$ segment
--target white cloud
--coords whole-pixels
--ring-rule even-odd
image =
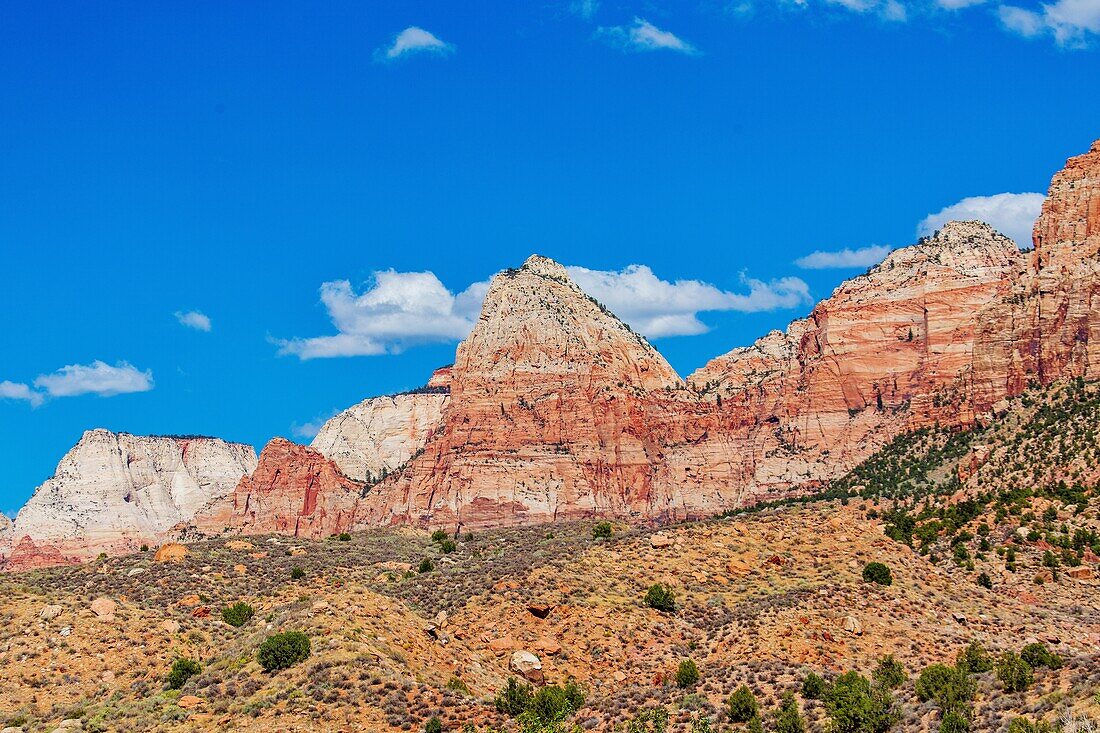
[[[926,217],[917,226],[917,236],[928,236],[948,222],[954,220],[982,220],[1015,241],[1022,247],[1030,246],[1033,225],[1039,214],[1045,196],[1039,193],[1002,193],[997,195],[969,197]]]
[[[466,337],[473,324],[488,286],[485,282],[476,283],[457,295],[450,292],[432,272],[399,272],[388,270],[374,273],[374,283],[364,292],[358,295],[347,280],[327,282],[321,286],[321,300],[338,332],[334,335],[279,341],[281,354],[293,354],[304,359],[397,353],[412,345],[424,343],[453,341]]]
[[[0,381],[0,399],[22,400],[27,402],[36,407],[42,404],[44,397],[42,393],[32,390],[26,383],[18,383],[4,380],[6,381]]]
[[[1054,38],[1059,45],[1070,47],[1084,47],[1094,35],[1100,34],[1100,0],[1058,0],[1053,3],[1041,5],[1040,9],[1034,10],[1016,6],[1004,5],[998,9],[999,18],[1004,27],[1025,37],[1032,37],[1049,34]]]
[[[748,293],[736,293],[722,290],[711,284],[696,280],[667,281],[659,278],[646,265],[631,265],[619,271],[602,271],[573,266],[567,268],[569,275],[581,289],[602,303],[639,333],[654,338],[669,336],[701,334],[710,329],[697,317],[700,312],[715,311],[760,312],[794,307],[810,300],[808,285],[797,277],[787,277],[767,283],[741,275],[741,283],[748,288]]]
[[[317,434],[326,422],[336,414],[336,410],[325,416],[318,416],[311,420],[301,424],[295,423],[291,425],[291,433],[298,438],[312,440]]]
[[[212,327],[211,319],[200,311],[190,311],[186,312],[178,311],[174,314],[179,323],[186,327],[205,332],[210,332]]]
[[[41,375],[34,380],[34,387],[44,390],[52,397],[66,397],[87,394],[94,394],[105,397],[128,393],[150,391],[153,387],[152,371],[141,371],[124,361],[118,362],[114,367],[96,359],[91,365],[68,365],[49,375]]]
[[[585,20],[591,20],[594,16],[599,8],[599,4],[598,0],[573,0],[569,5],[569,11]]]
[[[897,0],[827,0],[832,4],[841,6],[853,12],[860,13],[876,12],[882,19],[894,22],[905,22],[908,18],[907,7]]]
[[[837,251],[818,251],[794,260],[797,266],[804,269],[829,269],[852,268],[865,268],[878,263],[890,252],[891,248],[886,245],[873,245],[856,249],[845,248]]]
[[[375,53],[375,58],[384,61],[392,61],[411,54],[426,53],[437,55],[446,55],[454,52],[455,48],[452,44],[445,42],[430,32],[415,26],[410,26],[396,35],[389,46],[377,49]]]
[[[982,4],[987,0],[936,0],[936,4],[940,7],[947,10],[957,10]]]
[[[667,50],[683,53],[689,55],[695,55],[699,53],[695,47],[670,32],[661,30],[644,19],[636,17],[631,26],[599,27],[595,35],[614,47],[624,51],[644,51]]]

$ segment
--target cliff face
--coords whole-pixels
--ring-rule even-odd
[[[40,486],[15,519],[14,537],[29,536],[36,543],[48,542],[67,555],[93,556],[102,551],[112,552],[135,549],[143,543],[155,544],[177,523],[191,519],[198,509],[213,499],[227,495],[242,476],[248,474],[257,465],[253,448],[213,438],[158,437],[138,436],[98,429],[88,431],[60,462],[53,477]]]
[[[0,514],[0,564],[9,555],[11,550],[13,537],[13,526],[11,521],[6,515]]]
[[[333,461],[345,475],[360,481],[371,483],[402,466],[429,441],[438,427],[449,396],[445,391],[434,391],[385,396],[368,399],[338,414],[325,423],[310,446]]]
[[[247,534],[280,533],[312,538],[320,538],[346,531],[354,525],[358,517],[360,497],[366,486],[343,475],[334,463],[315,450],[277,437],[268,443],[261,452],[257,467],[251,475],[242,477],[231,495],[204,508],[195,518],[195,525],[204,533],[215,534],[225,531]]]

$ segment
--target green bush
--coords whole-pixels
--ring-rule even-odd
[[[425,573],[430,572],[434,569],[434,564],[429,558],[425,558],[421,560],[418,570],[421,574]]]
[[[456,551],[457,547],[456,543],[452,539],[447,539],[440,543],[440,548],[443,552],[447,554],[452,553]]]
[[[258,661],[265,671],[272,672],[289,668],[307,659],[311,653],[311,646],[309,638],[301,632],[292,631],[274,634],[268,637],[260,646],[258,652]]]
[[[432,716],[425,724],[424,729],[424,733],[442,733],[443,728],[441,720],[437,717]]]
[[[239,601],[227,607],[222,610],[222,617],[224,622],[229,625],[234,627],[238,627],[242,626],[250,620],[254,615],[254,609],[249,604]]]
[[[792,693],[787,692],[782,695],[779,707],[774,716],[774,726],[776,733],[805,733],[806,728],[805,723],[800,713],[797,701]]]
[[[983,572],[979,574],[976,582],[980,586],[987,589],[992,589],[992,582],[990,577],[987,573]]]
[[[533,689],[531,685],[519,682],[515,677],[509,677],[505,687],[498,692],[494,700],[494,704],[497,711],[514,717],[520,715],[527,707],[533,695]]]
[[[1027,662],[1013,652],[1007,651],[1000,656],[995,666],[996,674],[1007,692],[1017,692],[1026,690],[1031,684],[1033,680],[1032,668]]]
[[[875,682],[884,686],[889,689],[895,689],[904,683],[907,679],[907,673],[904,666],[895,659],[893,655],[886,655],[879,660],[879,664],[873,673],[872,678]]]
[[[969,645],[958,653],[956,661],[958,667],[971,674],[983,673],[993,669],[993,660],[981,644],[976,641],[971,641]]]
[[[182,688],[186,681],[201,672],[201,667],[198,662],[187,658],[177,658],[173,663],[167,678],[168,689],[175,690]]]
[[[594,539],[608,539],[612,537],[613,532],[611,522],[604,521],[596,524],[592,530],[592,535]]]
[[[811,700],[823,700],[828,693],[830,686],[826,680],[820,675],[814,672],[809,672],[805,678],[802,685],[801,692],[804,699]]]
[[[661,612],[674,612],[676,608],[675,597],[673,591],[668,587],[661,584],[654,584],[648,590],[644,599],[644,604]]]
[[[742,685],[731,694],[727,701],[728,713],[731,720],[735,722],[746,722],[758,716],[759,710],[759,705],[753,693],[746,685]]]
[[[1061,668],[1063,661],[1060,656],[1049,651],[1044,644],[1036,642],[1025,646],[1020,653],[1020,658],[1033,668],[1044,666],[1053,669]]]
[[[305,577],[306,574],[303,568],[296,566],[291,570],[291,578],[294,580],[299,580]]]
[[[922,703],[936,698],[949,683],[954,673],[953,668],[943,664],[933,664],[921,671],[915,684],[915,691],[918,698]]]
[[[431,541],[436,543],[440,543],[447,539],[448,537],[447,533],[444,530],[440,529],[433,532],[431,536]]]
[[[885,564],[878,562],[870,562],[864,567],[862,575],[864,581],[876,583],[882,585],[888,586],[892,584],[892,576],[890,570]]]
[[[529,700],[521,716],[523,722],[535,723],[545,725],[559,722],[571,715],[583,705],[585,697],[582,689],[571,679],[562,686],[550,685],[540,688]]]
[[[970,722],[967,717],[957,710],[952,710],[944,714],[939,729],[940,733],[968,733],[970,729]]]
[[[831,719],[833,733],[885,733],[896,721],[897,716],[893,708],[893,700],[888,689],[881,686],[872,687],[869,681],[857,672],[852,671],[839,675],[826,698],[826,711]]]
[[[338,535],[338,540],[343,542],[347,542],[352,539],[350,534],[345,532]]]
[[[675,677],[677,685],[682,688],[686,688],[694,686],[699,681],[700,677],[699,671],[694,661],[690,659],[684,659],[679,665]]]

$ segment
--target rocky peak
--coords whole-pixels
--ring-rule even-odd
[[[65,552],[70,544],[87,555],[131,548],[144,542],[156,542],[175,524],[186,521],[211,500],[228,494],[240,479],[257,465],[253,447],[216,438],[181,436],[140,436],[95,429],[86,431],[78,443],[62,458],[53,476],[38,488],[16,518],[15,531],[18,536],[29,535],[34,541],[55,540]]]
[[[1033,230],[1033,237],[1036,249],[1035,268],[1070,266],[1086,258],[1094,258],[1100,250],[1100,139],[1091,146],[1089,152],[1069,159],[1064,168],[1053,176],[1042,210]]]
[[[520,269],[528,273],[560,281],[569,281],[570,279],[564,266],[549,258],[536,254],[531,254],[523,264]]]
[[[229,498],[211,504],[196,516],[195,524],[206,533],[217,533],[228,527],[243,533],[260,533],[275,532],[313,538],[320,538],[349,530],[356,520],[358,504],[367,486],[344,475],[334,462],[312,448],[294,443],[283,438],[274,438],[263,448],[253,474],[242,477]]]

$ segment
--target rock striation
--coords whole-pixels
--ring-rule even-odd
[[[326,422],[311,443],[311,447],[333,461],[346,476],[368,483],[374,483],[402,466],[428,442],[440,424],[443,411],[449,399],[448,391],[438,388],[426,388],[414,392],[368,399],[338,414]]]
[[[279,533],[312,538],[320,538],[347,531],[356,523],[359,513],[359,504],[367,486],[342,474],[336,464],[314,449],[277,437],[269,442],[261,452],[255,471],[241,479],[230,495],[207,506],[196,516],[194,525],[205,534],[216,534],[226,531],[245,534]]]
[[[7,558],[10,554],[12,548],[13,536],[13,525],[10,519],[6,515],[0,514],[0,567],[2,567]]]
[[[197,510],[212,500],[230,493],[241,477],[251,472],[256,464],[255,452],[250,446],[204,437],[139,436],[97,429],[86,431],[78,443],[63,457],[53,476],[37,489],[15,519],[14,536],[29,537],[36,543],[48,543],[66,555],[88,557],[103,552],[116,552],[136,549],[142,544],[157,544],[175,524],[192,519]]]

